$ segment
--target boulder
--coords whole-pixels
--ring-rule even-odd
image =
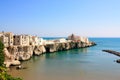
[[[20,65],[21,64],[20,61],[15,60],[13,61],[7,61],[3,63],[7,66],[5,67],[10,67],[12,65],[16,66],[14,65]]]
[[[118,63],[120,63],[120,59],[119,59],[115,61]]]

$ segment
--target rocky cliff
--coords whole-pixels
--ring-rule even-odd
[[[67,41],[69,42],[61,42],[63,43],[59,42],[55,42],[51,44],[42,45],[34,46],[31,45],[27,46],[10,46],[4,49],[5,58],[5,62],[3,63],[7,66],[5,67],[9,67],[11,65],[19,65],[21,60],[26,60],[30,59],[33,55],[38,55],[48,52],[52,52],[61,51],[77,48],[82,48],[92,46],[96,44],[92,42],[88,43],[80,42],[82,41],[77,42],[71,41]]]
[[[45,45],[46,52],[51,52],[62,51],[72,49],[82,48],[89,47],[97,44],[93,43],[95,42],[85,43],[79,41],[79,42],[70,41],[72,42],[59,43],[49,44]]]
[[[4,64],[7,66],[5,67],[9,67],[11,65],[19,65],[21,60],[24,61],[24,60],[28,60],[34,55],[32,54],[39,55],[46,52],[45,47],[43,46],[9,46],[11,47],[4,48],[4,52],[5,58]]]

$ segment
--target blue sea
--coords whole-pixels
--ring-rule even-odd
[[[90,38],[90,40],[95,42],[98,45],[91,47],[79,49],[74,49],[66,51],[56,52],[54,53],[44,54],[40,56],[35,56],[30,59],[30,60],[22,62],[22,65],[28,68],[26,69],[20,70],[16,70],[15,67],[12,67],[9,73],[16,77],[22,77],[23,79],[24,80],[120,80],[120,64],[116,63],[115,60],[120,59],[120,57],[104,52],[101,51],[104,49],[109,49],[113,50],[118,51],[120,52],[120,38]]]

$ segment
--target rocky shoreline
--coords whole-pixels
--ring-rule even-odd
[[[22,60],[23,61],[28,60],[34,55],[38,55],[36,56],[46,53],[50,53],[59,51],[63,51],[73,49],[83,48],[92,46],[97,45],[93,42],[89,43],[89,44],[81,42],[76,42],[72,41],[68,42],[70,41],[63,43],[58,43],[50,44],[35,46],[11,46],[4,49],[5,57],[6,58],[4,64],[7,66],[5,67],[10,67],[10,65],[20,65],[20,61]]]
[[[72,41],[71,42],[61,43],[49,44],[45,45],[46,52],[51,53],[51,52],[62,51],[73,49],[83,48],[92,46],[97,45],[93,42],[92,42],[89,44],[84,43],[80,42],[76,42]]]
[[[69,36],[68,37],[67,39],[63,38],[51,40],[46,40],[42,38],[36,36],[28,35],[20,34],[22,35],[14,35],[13,33],[9,32],[4,32],[0,33],[0,39],[4,45],[5,46],[3,52],[4,50],[5,59],[4,63],[6,67],[10,67],[12,65],[19,65],[21,64],[20,60],[21,61],[29,60],[32,56],[37,55],[37,56],[45,53],[50,53],[59,51],[63,51],[73,49],[83,48],[92,46],[97,45],[93,42],[89,41],[90,40],[86,37],[77,36],[73,34]]]

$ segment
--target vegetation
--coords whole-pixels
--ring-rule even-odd
[[[19,78],[13,78],[11,75],[7,74],[6,69],[6,68],[0,66],[0,80],[23,80]]]
[[[0,40],[0,80],[23,80],[19,78],[15,78],[8,74],[7,75],[6,69],[3,65],[4,61],[4,54],[3,53],[4,45]]]
[[[4,46],[2,42],[0,40],[0,66],[3,66],[4,59],[4,55],[3,52]]]

